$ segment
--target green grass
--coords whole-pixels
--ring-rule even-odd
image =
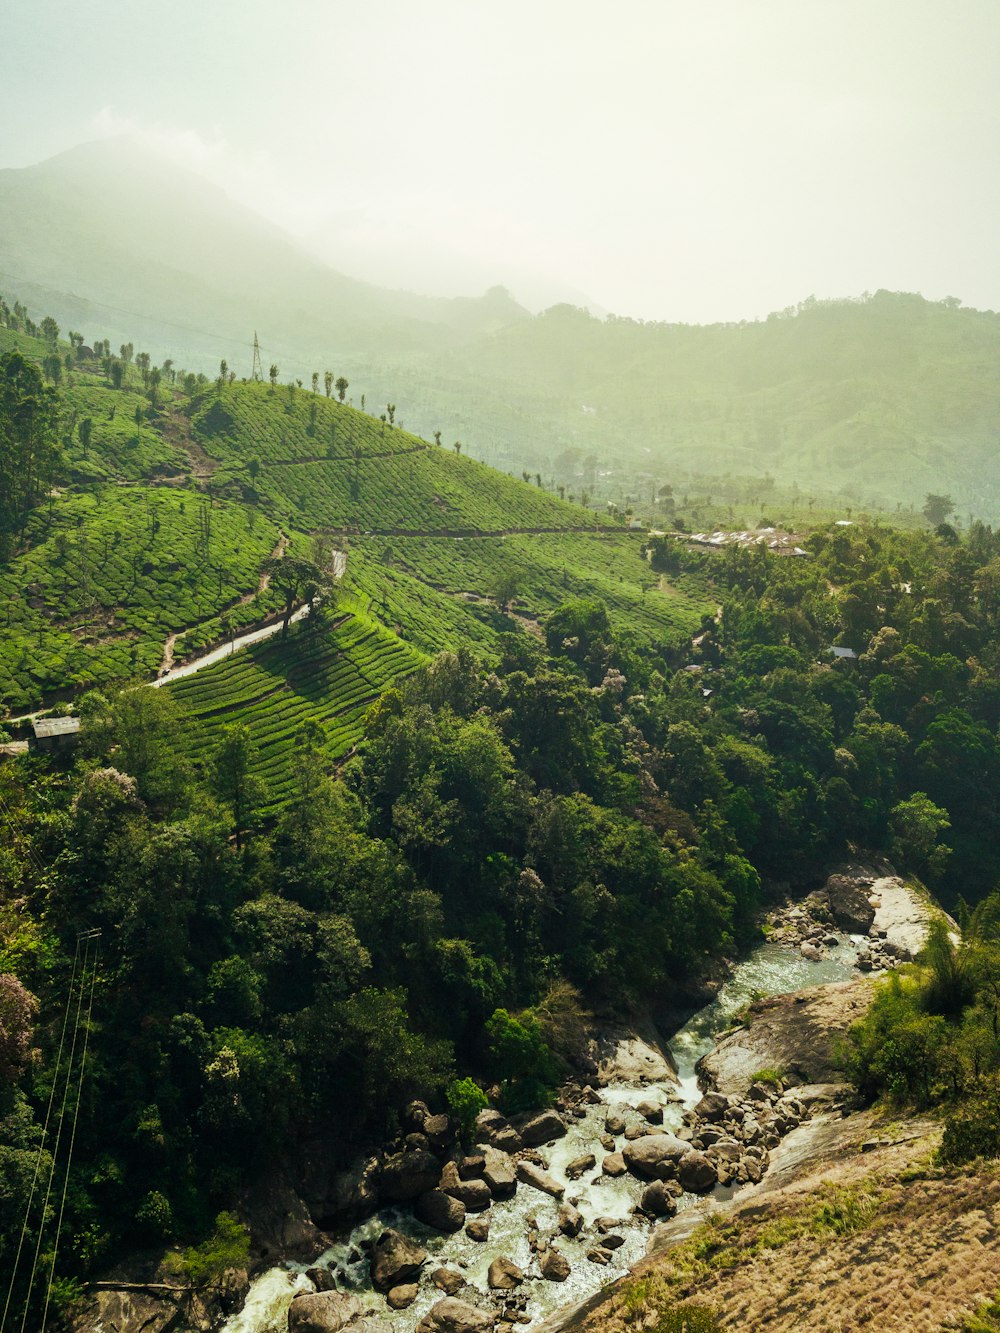
[[[270,806],[287,797],[295,782],[295,738],[307,722],[317,722],[324,732],[326,753],[332,761],[346,754],[362,736],[364,715],[375,699],[399,677],[413,672],[427,658],[360,611],[347,610],[333,627],[317,630],[306,621],[292,629],[287,639],[276,637],[168,687],[190,720],[187,747],[189,759],[203,764],[216,743],[219,725],[237,722],[248,725],[258,748],[256,771],[266,784]]]

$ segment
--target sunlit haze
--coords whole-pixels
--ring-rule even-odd
[[[219,182],[231,195],[283,225],[340,271],[379,282],[440,294],[475,293],[502,282],[533,308],[563,299],[635,316],[697,322],[758,316],[807,297],[851,295],[883,287],[999,308],[1000,7],[992,0],[715,0],[629,0],[614,6],[570,0],[513,0],[501,7],[460,0],[369,0],[364,5],[333,0],[172,0],[157,6],[117,0],[35,0],[5,12],[0,96],[0,167],[26,166],[83,141],[129,132]]]

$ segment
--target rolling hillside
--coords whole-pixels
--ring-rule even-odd
[[[150,680],[256,626],[278,623],[289,591],[272,583],[274,562],[288,556],[337,572],[333,601],[324,613],[169,686],[192,725],[186,731],[191,759],[202,762],[229,721],[247,721],[254,735],[271,801],[280,801],[294,777],[295,738],[308,721],[319,725],[330,760],[343,756],[362,736],[364,712],[386,686],[442,649],[473,645],[488,655],[514,629],[540,634],[543,616],[571,597],[601,597],[617,624],[662,651],[694,632],[708,606],[700,587],[661,587],[643,554],[644,536],[535,484],[527,484],[327,396],[298,386],[189,378],[168,369],[158,385],[138,357],[115,389],[109,365],[58,345],[61,466],[51,494],[31,514],[23,538],[0,571],[0,706],[14,715],[75,698],[82,690]],[[18,350],[53,373],[51,344],[23,333],[0,328],[0,352]]]

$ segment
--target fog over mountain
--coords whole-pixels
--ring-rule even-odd
[[[341,0],[288,0],[279,17],[259,0],[176,0],[155,8],[111,0],[73,9],[60,0],[36,0],[4,16],[5,77],[0,92],[0,166],[26,166],[90,138],[132,131],[302,238],[336,233],[321,253],[337,269],[381,284],[458,296],[503,282],[529,307],[567,298],[635,317],[695,322],[761,317],[813,293],[821,298],[886,287],[1000,308],[1000,279],[993,246],[1000,222],[996,165],[1000,136],[996,72],[1000,9],[990,0],[943,6],[933,0],[842,0],[838,3],[630,0],[614,12],[572,0],[512,0],[503,13],[453,0],[414,6],[387,0],[352,7]],[[347,247],[352,217],[366,220],[362,243]]]

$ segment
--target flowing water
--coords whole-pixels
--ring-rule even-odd
[[[850,978],[856,950],[846,935],[817,962],[810,962],[788,946],[764,943],[737,965],[713,1001],[693,1015],[668,1043],[680,1081],[640,1087],[618,1083],[601,1089],[602,1104],[586,1107],[583,1119],[568,1121],[568,1135],[542,1150],[550,1174],[566,1187],[566,1199],[578,1207],[586,1223],[578,1240],[557,1236],[555,1244],[571,1263],[571,1274],[564,1283],[541,1280],[527,1240],[532,1220],[544,1238],[555,1234],[559,1202],[522,1183],[512,1199],[491,1205],[489,1241],[477,1244],[463,1233],[445,1235],[422,1226],[406,1208],[387,1208],[366,1220],[311,1264],[291,1263],[270,1269],[255,1280],[243,1311],[227,1320],[221,1333],[286,1333],[289,1303],[297,1292],[313,1290],[304,1270],[314,1266],[331,1268],[339,1286],[371,1295],[367,1261],[360,1244],[391,1226],[418,1241],[430,1253],[425,1275],[440,1265],[460,1269],[468,1282],[486,1292],[488,1264],[501,1255],[519,1265],[527,1275],[521,1291],[529,1293],[528,1312],[536,1323],[556,1308],[580,1301],[636,1263],[646,1251],[650,1224],[630,1216],[644,1185],[629,1175],[615,1179],[600,1174],[600,1163],[606,1151],[599,1142],[609,1108],[620,1110],[629,1125],[645,1123],[633,1108],[639,1101],[657,1097],[664,1105],[664,1127],[678,1128],[684,1110],[701,1097],[694,1068],[745,1005],[759,996],[793,992],[806,987]],[[392,1312],[376,1294],[372,1302],[397,1333],[410,1333],[418,1321],[443,1294],[424,1277],[417,1300],[406,1311]],[[615,1230],[625,1240],[607,1267],[588,1262],[585,1252],[598,1242],[592,1224],[600,1216],[622,1220]],[[565,1169],[576,1157],[594,1153],[598,1165],[577,1181],[568,1180]],[[694,1205],[696,1196],[684,1195],[678,1200],[678,1210]]]

